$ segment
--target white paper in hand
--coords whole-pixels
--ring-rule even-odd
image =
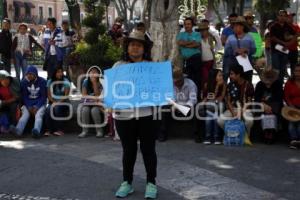
[[[244,57],[240,55],[238,56],[236,56],[236,58],[238,62],[243,68],[244,72],[250,71],[253,70],[253,66],[252,66],[248,57],[249,56]]]
[[[190,109],[189,107],[178,104],[171,99],[167,99],[168,102],[172,105],[178,110],[185,116],[187,116],[188,112],[189,114]]]
[[[289,50],[288,49],[284,50],[284,47],[282,45],[278,44],[275,46],[275,49],[285,54],[289,54]]]

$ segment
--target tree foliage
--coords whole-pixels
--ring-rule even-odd
[[[279,10],[285,9],[289,7],[290,6],[290,2],[287,0],[254,0],[253,3],[254,6],[260,16],[260,28],[262,31],[264,30],[266,26],[266,22],[270,19],[274,20],[275,18],[276,20],[276,15]]]
[[[106,34],[106,27],[103,23],[104,15],[104,5],[98,3],[98,0],[85,0],[84,2],[87,15],[83,20],[82,24],[88,29],[87,33],[85,34],[84,41],[80,43],[76,46],[75,54],[79,55],[79,62],[81,66],[90,67],[88,66],[96,65],[102,68],[112,66],[113,63],[120,59],[121,53],[121,49],[114,46],[110,38]]]

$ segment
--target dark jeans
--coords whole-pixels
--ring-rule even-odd
[[[175,109],[170,106],[164,106],[163,109],[170,109],[170,112],[162,112],[162,117],[161,121],[160,126],[158,137],[160,139],[167,139],[168,137],[169,130],[172,125],[172,123],[174,123],[176,119],[173,118],[171,109]],[[198,122],[201,120],[197,120],[195,116],[191,119],[190,120],[193,126],[193,133],[196,133],[196,137],[199,138],[201,138],[201,133],[199,133],[197,132],[204,129],[199,128],[201,127],[201,124]],[[180,118],[184,118],[185,116],[181,113],[179,111],[175,110],[176,111],[173,111],[176,117]],[[191,113],[188,113],[186,117],[187,118],[189,117]],[[192,109],[194,109],[193,107]]]
[[[116,128],[121,140],[122,145],[123,149],[123,175],[124,181],[132,182],[133,178],[133,173],[137,155],[137,148],[138,150],[137,144],[138,138],[140,141],[140,148],[142,153],[147,175],[147,182],[151,182],[151,183],[155,184],[156,173],[157,167],[157,157],[155,147],[156,138],[157,134],[157,121],[153,121],[153,116],[146,117],[140,117],[139,119],[123,120],[115,120]]]
[[[51,107],[54,105],[49,105],[46,110],[45,120],[46,124],[46,129],[52,133],[56,131],[62,131],[64,124],[63,126],[64,121],[62,120],[56,120],[51,117]],[[68,106],[62,105],[55,105],[53,109],[53,115],[58,118],[67,117],[68,115],[69,110]]]
[[[288,57],[290,65],[291,71],[291,75],[293,74],[294,70],[295,67],[298,62],[298,51],[290,51]]]
[[[5,70],[10,73],[11,73],[11,65],[10,60],[12,59],[5,57],[3,57],[3,54],[1,59],[4,64],[4,66],[3,70]]]
[[[18,103],[11,103],[11,104],[3,106],[0,110],[0,113],[6,113],[9,119],[10,124],[15,125],[17,124],[16,116],[17,106],[18,108]]]
[[[253,71],[253,70],[249,71],[248,71],[244,73],[244,76],[245,80],[246,80],[250,83],[252,83]]]
[[[185,72],[191,80],[193,80],[196,85],[198,89],[198,94],[200,94],[201,88],[201,69],[202,63],[201,65],[202,59],[201,54],[197,54],[185,60]]]
[[[287,68],[288,59],[288,55],[280,52],[276,50],[272,50],[271,56],[272,62],[272,67],[277,70],[279,71],[279,76],[278,80],[283,84],[284,80],[284,76]]]
[[[57,58],[57,56],[56,55],[53,55],[49,56],[45,62],[46,62],[46,67],[45,65],[47,72],[47,79],[50,79],[53,75],[54,72],[57,67],[62,67],[62,61],[58,61]]]

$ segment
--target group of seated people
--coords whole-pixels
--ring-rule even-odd
[[[230,81],[228,85],[224,80],[222,71],[218,69],[210,69],[208,80],[205,84],[199,102],[197,87],[193,81],[185,77],[181,67],[173,67],[173,74],[175,102],[182,105],[190,107],[195,113],[193,119],[198,125],[204,123],[204,128],[196,125],[199,140],[203,135],[203,144],[222,144],[222,131],[225,121],[233,119],[241,119],[244,123],[249,136],[255,119],[260,121],[264,139],[268,142],[272,142],[280,124],[283,118],[288,121],[288,130],[290,138],[290,148],[298,148],[300,139],[300,112],[296,109],[300,108],[300,65],[296,66],[292,77],[285,85],[284,90],[278,79],[278,71],[271,69],[264,70],[261,74],[261,80],[254,89],[252,83],[247,81],[241,65],[237,64],[230,67]],[[61,118],[69,116],[70,111],[68,106],[71,83],[64,75],[62,68],[57,68],[52,77],[46,80],[38,76],[38,72],[36,66],[29,66],[24,79],[20,83],[7,72],[3,70],[0,71],[0,124],[2,133],[11,132],[17,136],[22,136],[30,117],[34,117],[34,125],[31,133],[33,137],[38,138],[44,135],[63,135],[64,127]],[[91,117],[95,125],[102,124],[104,110],[100,103],[100,96],[102,92],[102,85],[100,79],[102,72],[98,67],[91,67],[88,71],[81,88],[82,96],[82,106],[80,114],[80,120],[83,131],[77,136],[81,138],[88,136],[88,132]],[[159,141],[165,141],[168,137],[168,129],[171,125],[172,117],[171,112],[167,112],[162,115],[160,130],[158,136]],[[104,130],[102,126],[96,126],[96,137],[104,137]],[[43,120],[45,123],[45,131],[42,131]],[[172,108],[177,115],[181,113],[177,110]]]
[[[22,136],[26,127],[30,117],[34,118],[34,124],[31,133],[34,138],[39,138],[44,135],[48,136],[52,134],[55,135],[60,136],[64,134],[64,120],[68,119],[70,111],[70,93],[71,83],[65,76],[62,68],[56,68],[52,77],[50,77],[47,81],[38,75],[38,69],[34,66],[29,66],[26,72],[24,79],[20,82],[15,78],[13,78],[6,70],[0,70],[0,119],[1,133],[8,133],[10,132],[17,136]],[[99,96],[102,90],[102,86],[99,79],[101,71],[98,67],[91,67],[88,72],[88,76],[83,80],[82,89],[82,105],[80,115],[80,121],[83,127],[82,132],[78,137],[85,137],[88,133],[88,126],[91,116],[95,124],[100,124],[101,120],[101,107],[96,103],[100,101]],[[103,137],[104,133],[102,127],[96,127],[96,137]],[[44,127],[43,122],[45,122]]]
[[[300,135],[300,121],[298,117],[300,117],[299,103],[300,91],[300,65],[297,65],[292,76],[286,83],[284,89],[278,77],[278,71],[273,69],[266,69],[260,73],[260,81],[256,84],[255,89],[252,83],[246,80],[245,74],[242,66],[237,63],[230,68],[230,81],[228,84],[224,81],[222,71],[218,69],[211,69],[209,73],[208,80],[205,84],[202,91],[197,91],[197,87],[195,83],[184,75],[181,68],[175,66],[173,73],[175,97],[175,101],[179,104],[187,106],[193,109],[195,113],[193,119],[196,123],[196,130],[197,136],[196,141],[201,141],[200,139],[204,137],[203,144],[222,144],[224,125],[226,121],[234,119],[239,119],[243,121],[246,128],[246,134],[250,136],[254,122],[257,121],[262,131],[262,135],[266,143],[273,143],[276,135],[281,127],[284,120],[288,121],[288,130],[290,141],[290,148],[295,148],[299,147]],[[161,141],[166,141],[168,137],[168,132],[167,128],[170,127],[170,122],[172,118],[170,113],[164,113],[158,139]],[[197,126],[202,122],[204,126]],[[199,92],[201,97],[197,99]],[[179,113],[178,110],[173,113]]]

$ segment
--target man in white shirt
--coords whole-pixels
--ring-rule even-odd
[[[173,73],[174,92],[175,100],[174,98],[175,103],[185,106],[189,107],[193,110],[197,102],[197,87],[194,82],[190,79],[184,77],[182,69],[183,68],[175,67],[174,66]],[[160,130],[158,137],[158,141],[162,142],[166,141],[168,138],[168,129],[171,124],[172,120],[174,120],[172,114],[174,114],[178,117],[182,117],[183,115],[178,110],[174,110],[175,108],[170,106],[166,106],[165,109],[169,109],[173,111],[171,112],[163,112],[162,114],[162,118]],[[191,120],[194,122],[194,118]]]

